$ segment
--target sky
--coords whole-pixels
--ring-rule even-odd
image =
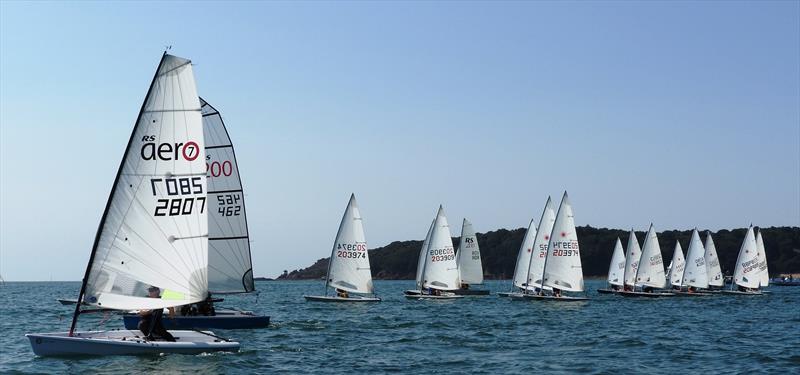
[[[192,59],[199,94],[221,112],[235,145],[246,196],[255,276],[274,277],[328,256],[350,193],[356,194],[371,249],[398,240],[423,239],[440,203],[444,206],[454,237],[460,233],[462,218],[468,217],[478,232],[526,226],[531,217],[538,219],[548,194],[557,201],[567,189],[578,225],[645,230],[652,221],[658,230],[800,225],[800,1],[604,2],[1,2],[0,7],[0,275],[6,280],[81,280],[100,218],[141,103],[165,46],[173,46],[169,53]]]

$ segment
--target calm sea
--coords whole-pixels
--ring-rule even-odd
[[[6,283],[0,287],[0,372],[73,373],[85,372],[120,373],[147,371],[214,373],[374,373],[393,372],[426,374],[569,373],[796,373],[800,370],[800,287],[770,287],[771,294],[759,297],[718,296],[701,298],[628,299],[597,294],[594,290],[604,282],[586,281],[590,301],[583,303],[518,302],[495,296],[476,297],[447,301],[405,300],[401,290],[413,287],[413,281],[375,281],[376,289],[384,302],[364,305],[309,303],[301,295],[322,293],[322,282],[258,282],[259,296],[228,296],[221,305],[254,311],[272,316],[273,324],[269,329],[215,332],[242,342],[241,352],[224,354],[60,359],[34,357],[24,333],[68,330],[72,309],[57,303],[56,298],[75,298],[80,285],[76,282]],[[91,314],[80,318],[80,329],[122,328],[120,316]],[[509,290],[509,282],[491,281],[485,285],[494,292]]]

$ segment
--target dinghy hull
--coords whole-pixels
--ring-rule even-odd
[[[238,342],[225,341],[206,334],[194,331],[170,331],[176,338],[176,342],[156,341],[147,341],[142,338],[142,333],[138,331],[122,330],[100,331],[76,332],[71,338],[67,332],[32,334],[26,334],[30,341],[33,352],[38,356],[90,356],[113,355],[156,355],[162,353],[189,354],[196,354],[221,351],[238,351],[240,346]]]
[[[693,292],[677,291],[673,291],[672,293],[679,297],[685,297],[706,296],[713,296],[714,294],[715,293],[701,292]]]
[[[184,329],[241,329],[264,328],[269,327],[270,317],[256,315],[251,312],[221,309],[218,309],[215,316],[205,316],[201,315],[193,316],[177,316],[170,318],[165,314],[162,320],[164,326],[167,330]],[[125,313],[123,319],[125,328],[131,330],[137,330],[140,319],[139,316],[133,313]]]
[[[510,296],[515,293],[509,292],[499,292],[496,294],[500,297],[510,297]]]
[[[406,294],[405,297],[409,299],[435,299],[440,300],[453,299],[457,299],[464,298],[464,296],[456,295],[438,295],[440,296],[423,294],[414,295],[410,295]]]
[[[720,292],[723,294],[734,295],[753,296],[757,296],[762,295],[764,294],[760,291],[754,292],[745,292],[733,290],[724,290]]]
[[[489,295],[491,291],[484,289],[457,289],[459,290],[454,290],[453,293],[457,295],[472,296],[476,296]]]
[[[307,301],[318,302],[339,302],[346,303],[350,302],[352,303],[375,302],[380,302],[382,299],[375,297],[352,297],[346,298],[331,296],[309,296],[305,295],[303,296]]]
[[[597,289],[597,292],[601,294],[613,294],[618,292],[618,290],[610,289]]]
[[[590,299],[586,297],[577,297],[565,296],[557,297],[550,295],[533,295],[527,294],[529,295],[524,295],[524,299],[531,300],[553,301],[572,302],[587,301]]]
[[[615,294],[621,295],[627,297],[643,297],[648,298],[671,297],[676,295],[673,293],[664,293],[666,292],[658,293],[635,292],[629,291],[620,291]]]

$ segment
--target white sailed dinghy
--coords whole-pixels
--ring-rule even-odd
[[[644,242],[635,275],[634,290],[620,292],[619,294],[628,297],[659,297],[674,296],[674,293],[660,292],[656,292],[651,290],[665,288],[667,282],[659,242],[653,224],[651,223]],[[642,291],[635,291],[637,286],[642,288]]]
[[[757,245],[752,224],[751,224],[746,233],[738,254],[730,290],[724,290],[721,292],[725,294],[746,295],[763,295],[758,289],[761,283],[760,257],[757,249]]]
[[[669,284],[674,288],[680,290],[683,276],[685,269],[686,263],[680,243],[677,240],[676,243],[671,263],[669,267],[669,271],[667,277]]]
[[[526,253],[530,258],[528,261],[528,268],[526,272],[526,278],[521,293],[512,294],[511,299],[516,300],[526,299],[527,296],[533,294],[544,296],[544,291],[552,291],[551,287],[543,285],[543,275],[546,258],[548,252],[547,248],[552,230],[555,223],[556,214],[553,206],[551,197],[548,197],[537,227],[534,236],[534,241],[531,247],[532,251]]]
[[[705,250],[696,227],[692,233],[689,248],[687,252],[685,269],[681,278],[680,291],[674,291],[675,295],[686,296],[708,296],[712,293],[701,292],[700,289],[707,289],[708,285],[707,268],[705,262]],[[687,287],[687,291],[682,290],[683,287]]]
[[[200,97],[206,156],[205,160],[208,203],[208,285],[210,294],[256,294],[252,267],[250,243],[243,189],[234,147],[219,111]],[[164,320],[164,326],[168,329],[198,328],[227,329],[263,328],[269,326],[269,316],[258,315],[252,312],[233,309],[215,308],[211,314],[210,308],[200,309],[190,306],[184,306],[179,314],[173,318]],[[140,320],[139,316],[133,312],[123,315],[124,324],[127,329],[136,329]],[[213,299],[204,303],[214,303]]]
[[[704,256],[707,269],[707,275],[709,283],[709,291],[717,291],[724,287],[724,278],[722,274],[719,260],[717,256],[717,252],[710,231],[707,231],[706,241],[704,246],[705,250]]]
[[[457,265],[461,282],[461,287],[455,293],[461,295],[487,295],[491,292],[487,289],[472,289],[471,285],[482,285],[484,280],[480,251],[476,234],[471,223],[464,217],[462,224],[462,230],[458,249],[456,255]]]
[[[76,324],[84,304],[105,309],[123,310],[160,309],[199,302],[208,296],[208,231],[204,141],[200,108],[190,61],[164,53],[143,104],[123,157],[96,235],[82,284],[69,332],[27,334],[35,354],[43,356],[191,353],[239,350],[239,344],[218,337],[209,332],[193,331],[171,331],[175,342],[147,340],[141,331],[105,331],[75,332]],[[148,289],[159,287],[159,298],[147,298]]]
[[[761,230],[760,227],[756,233],[756,248],[758,253],[759,259],[760,281],[760,287],[763,288],[769,286],[769,274],[767,260],[764,246],[763,239],[761,235]]]
[[[533,244],[535,240],[537,228],[533,219],[531,219],[524,235],[522,243],[518,252],[517,258],[514,271],[512,278],[512,290],[509,292],[501,292],[497,295],[502,297],[517,296],[521,295],[526,289],[526,276],[533,249]]]
[[[543,286],[552,288],[551,295],[534,294],[526,294],[526,298],[537,300],[568,301],[587,301],[587,297],[565,296],[561,295],[561,291],[570,292],[584,292],[584,282],[579,245],[572,207],[569,201],[567,192],[564,192],[551,232],[548,236],[541,279]]]
[[[406,291],[404,294],[406,298],[415,299],[449,299],[464,298],[451,292],[460,288],[460,280],[449,226],[441,204],[435,219],[429,231],[429,235],[420,254],[420,259],[417,263],[422,265],[417,271],[417,285],[419,289],[415,291]]]
[[[633,291],[635,287],[635,280],[637,269],[638,271],[639,260],[641,256],[641,249],[634,230],[630,229],[625,258],[625,268],[623,272],[623,283],[624,281],[623,290],[626,291]]]
[[[626,260],[619,236],[616,240],[611,260],[609,265],[609,269],[607,278],[608,288],[598,289],[597,291],[602,294],[607,294],[616,292],[624,286],[624,275]]]
[[[303,296],[307,301],[326,302],[379,302],[380,298],[375,297],[371,273],[368,251],[362,219],[354,194],[352,194],[344,213],[335,239],[328,266],[325,287],[325,296]],[[326,295],[329,287],[337,290],[337,295],[333,296]],[[349,292],[359,294],[358,296],[350,296]]]

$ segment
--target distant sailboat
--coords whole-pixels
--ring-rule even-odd
[[[705,254],[704,254],[710,290],[718,290],[724,287],[724,278],[721,271],[721,268],[716,249],[710,231],[707,231],[706,241],[704,246],[705,250]]]
[[[498,293],[498,296],[507,297],[515,293],[522,293],[526,288],[526,275],[529,268],[529,263],[531,259],[533,248],[533,244],[536,237],[537,229],[534,220],[531,219],[525,233],[517,255],[514,272],[512,278],[512,288],[510,292],[502,292]]]
[[[637,269],[638,271],[639,260],[641,256],[641,250],[634,230],[632,228],[629,233],[628,244],[627,242],[625,261],[626,261],[625,268],[623,272],[623,279],[624,283],[623,288],[624,291],[633,291],[635,287],[635,280]]]
[[[681,285],[686,263],[680,243],[677,240],[675,247],[672,260],[669,268],[668,277],[667,277],[670,284],[674,289],[680,290]]]
[[[635,290],[620,292],[621,295],[631,297],[655,297],[674,296],[674,293],[658,292],[653,291],[656,289],[661,289],[665,288],[667,282],[659,242],[653,224],[651,224],[646,236],[639,260],[637,269],[635,275],[634,288],[638,286],[642,288],[641,293]]]
[[[522,292],[511,294],[511,298],[515,300],[525,299],[525,295],[530,294],[540,294],[545,290],[552,290],[551,287],[542,285],[542,279],[545,262],[548,251],[547,248],[554,223],[556,214],[552,202],[551,197],[549,195],[541,215],[539,223],[534,234],[534,240],[530,251],[525,253],[529,258],[527,262],[528,268],[525,272],[526,277],[524,283],[522,283]]]
[[[481,255],[476,234],[471,222],[464,218],[462,224],[462,230],[459,245],[456,256],[461,286],[455,293],[461,295],[487,295],[491,292],[487,289],[471,289],[471,285],[479,285],[484,283]]]
[[[721,292],[727,294],[748,295],[761,295],[762,293],[758,289],[761,283],[761,270],[759,265],[760,261],[753,226],[750,225],[744,238],[737,257],[733,278],[730,290],[724,290]]]
[[[76,325],[82,307],[87,304],[103,309],[126,310],[153,310],[158,314],[161,309],[205,301],[208,294],[208,253],[207,186],[205,172],[205,155],[201,111],[190,61],[164,53],[140,111],[118,171],[97,232],[80,290],[69,332],[36,334],[27,334],[35,354],[43,356],[102,355],[177,353],[191,354],[214,351],[237,351],[240,345],[203,331],[172,331],[175,341],[157,341],[136,330],[91,331],[77,332]]]
[[[562,198],[548,241],[541,280],[543,287],[551,287],[553,292],[549,295],[537,294],[526,294],[525,298],[537,300],[582,301],[589,300],[585,297],[564,296],[561,292],[584,292],[584,282],[579,244],[572,207],[566,191]]]
[[[699,233],[695,227],[692,233],[689,248],[687,252],[685,269],[680,284],[681,290],[675,291],[676,295],[689,296],[705,296],[712,294],[701,292],[700,289],[708,289],[708,283],[707,268],[705,262],[705,249],[700,237]],[[682,290],[683,286],[687,287],[687,291]]]
[[[324,296],[303,296],[307,301],[330,302],[377,302],[381,299],[374,296],[374,291],[366,242],[362,220],[359,209],[353,193],[343,215],[332,250],[327,271]],[[337,296],[327,296],[328,287],[335,288],[337,292]],[[358,296],[350,296],[349,293],[366,294],[372,294],[374,297]]]
[[[421,262],[422,268],[418,270],[417,282],[419,290],[405,292],[406,298],[424,299],[445,299],[464,298],[451,292],[460,288],[460,282],[458,269],[455,259],[455,254],[448,222],[441,205],[430,231],[429,237],[420,253],[419,265]]]
[[[759,256],[760,282],[760,286],[761,288],[769,286],[769,274],[767,260],[764,246],[763,239],[761,235],[761,230],[760,227],[756,233],[756,248],[758,252]]]
[[[612,293],[617,291],[624,286],[624,275],[626,260],[620,238],[618,237],[616,241],[609,267],[608,276],[607,275],[608,288],[598,289],[597,292],[604,294]]]

